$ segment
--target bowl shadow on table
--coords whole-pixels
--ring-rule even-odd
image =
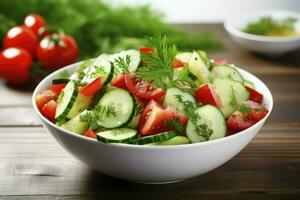
[[[255,52],[250,52],[250,53],[258,58],[266,60],[270,62],[272,62],[276,64],[280,64],[287,65],[290,67],[299,67],[300,63],[300,48],[299,48],[295,50],[281,55],[275,56],[271,56],[263,54],[262,54]]]

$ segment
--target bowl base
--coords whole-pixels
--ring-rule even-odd
[[[170,184],[180,182],[185,180],[183,179],[179,180],[169,181],[155,182],[137,182],[135,183],[146,184],[152,184],[156,185],[161,184]]]

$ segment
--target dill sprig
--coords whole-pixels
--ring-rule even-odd
[[[188,100],[184,100],[182,97],[182,95],[175,95],[175,99],[176,98],[178,102],[182,103],[184,112],[190,121],[191,121],[195,128],[194,130],[198,135],[202,137],[203,137],[207,142],[213,133],[213,129],[209,128],[206,122],[201,122],[201,116],[196,112],[195,111],[197,107],[193,102]]]
[[[129,71],[129,66],[131,62],[131,57],[128,55],[127,54],[125,58],[119,57],[114,60],[114,62],[113,62],[116,67],[115,69],[117,69],[118,73],[128,73]]]
[[[229,103],[230,105],[236,109],[237,109],[238,105],[237,98],[236,97],[234,88],[231,86],[231,93],[232,91],[231,96],[231,101]]]
[[[248,113],[250,110],[250,106],[246,103],[245,102],[241,104],[240,105],[238,109],[238,111],[239,111],[244,114]]]
[[[89,123],[89,128],[93,130],[94,130],[100,127],[98,123],[100,121],[104,118],[102,117],[108,117],[112,116],[115,117],[117,116],[117,112],[116,111],[115,106],[104,106],[97,104],[94,109],[90,111],[88,111],[80,116],[80,119],[81,121]]]
[[[149,54],[142,54],[142,59],[145,64],[143,67],[139,68],[137,74],[138,78],[142,80],[146,80],[151,82],[153,86],[164,89],[165,90],[174,84],[173,81],[173,71],[172,62],[177,52],[177,49],[175,45],[168,45],[166,36],[163,36],[159,33],[154,36],[148,38],[148,42],[150,47],[154,49],[153,53]]]

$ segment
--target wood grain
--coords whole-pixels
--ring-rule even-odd
[[[293,200],[300,199],[300,70],[300,51],[296,51],[278,58],[271,58],[251,53],[236,46],[228,37],[220,25],[178,25],[191,32],[207,28],[216,30],[222,41],[226,44],[226,49],[209,55],[214,58],[225,58],[259,77],[270,89],[274,98],[274,109],[268,121],[254,140],[237,156],[222,166],[204,175],[187,180],[179,183],[167,185],[144,185],[132,183],[105,176],[92,170],[87,166],[75,159],[59,146],[49,134],[41,127],[41,123],[36,116],[31,105],[31,97],[32,91],[28,85],[19,89],[8,86],[0,82],[0,199],[20,199],[24,200],[33,199],[139,199],[247,199]]]

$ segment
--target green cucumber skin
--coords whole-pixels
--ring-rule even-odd
[[[190,142],[188,138],[183,136],[176,136],[168,140],[161,142],[157,142],[145,144],[145,146],[165,146],[176,145],[189,144]]]
[[[135,140],[134,143],[140,145],[149,144],[147,143],[161,142],[165,141],[177,136],[177,133],[172,131],[168,132],[165,132],[152,135],[143,137],[141,137]]]
[[[92,100],[93,96],[86,96],[80,93],[77,96],[77,97],[69,112],[66,117],[69,119],[72,119],[74,117],[83,110],[87,109],[89,106]]]
[[[109,63],[111,64],[111,69],[109,74],[105,82],[104,81],[104,85],[108,85],[112,80],[114,75],[114,67],[113,63]]]
[[[121,128],[119,129],[114,129],[98,133],[96,135],[97,140],[105,143],[132,143],[137,137],[137,131],[133,129],[125,128]],[[112,131],[118,131],[116,130],[121,130],[127,132],[125,131],[130,132],[134,133],[133,134],[133,135],[127,138],[121,139],[120,139],[114,138],[116,139],[104,137],[103,135],[100,135],[106,132],[111,132],[112,136],[113,135]]]
[[[71,98],[68,104],[63,112],[57,116],[56,115],[56,120],[58,121],[63,120],[65,119],[72,108],[74,103],[75,103],[76,100],[79,93],[78,87],[76,83],[74,82],[73,81],[74,86],[74,90]],[[70,84],[70,83],[71,82],[67,83]],[[63,99],[62,100],[63,102]]]
[[[52,84],[55,85],[64,83],[68,83],[70,80],[71,79],[67,79],[61,78],[63,79],[54,79],[52,80]]]

